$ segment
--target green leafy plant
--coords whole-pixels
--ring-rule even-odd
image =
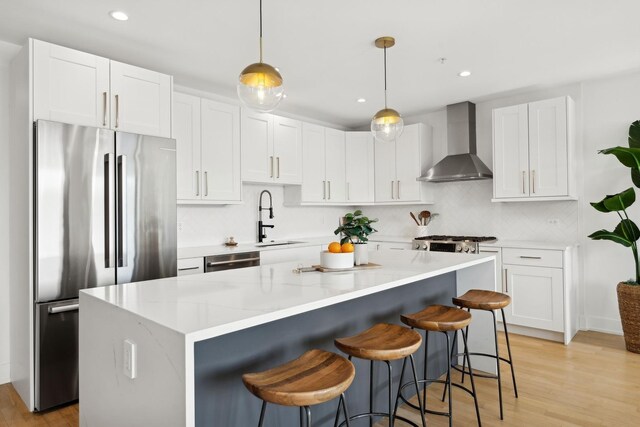
[[[333,233],[337,235],[343,232],[344,236],[339,243],[343,244],[347,242],[355,243],[364,243],[368,241],[368,236],[376,231],[371,225],[379,220],[377,219],[370,219],[362,214],[362,210],[357,210],[352,213],[345,214],[343,224],[337,228]],[[357,240],[354,242],[354,238]]]
[[[596,210],[606,213],[614,212],[620,217],[620,222],[613,231],[603,229],[590,234],[589,238],[596,240],[609,240],[631,248],[633,254],[635,266],[635,281],[626,282],[636,285],[640,284],[640,261],[638,257],[638,241],[640,237],[640,228],[628,217],[627,210],[636,200],[635,188],[631,187],[621,192],[613,195],[607,195],[603,200],[591,204]],[[602,154],[613,154],[625,166],[630,168],[632,183],[640,189],[640,121],[634,121],[630,126],[628,139],[629,147],[615,147],[598,151]]]

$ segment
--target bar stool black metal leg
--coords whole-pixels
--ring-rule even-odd
[[[350,418],[346,402],[346,398],[344,393],[342,393],[340,399],[342,401],[343,409],[344,414],[346,422],[346,426],[349,427],[351,426],[350,422]]]
[[[420,412],[423,427],[426,427],[425,408],[421,403],[420,396],[419,388],[416,369],[415,363],[413,355],[409,355],[410,360],[412,369],[413,379],[415,384],[416,394]],[[402,383],[402,375],[400,380],[399,387],[401,387]],[[403,363],[403,369],[406,362],[406,357]],[[396,401],[396,411],[397,409],[397,399]],[[395,415],[395,409],[394,411],[394,417]],[[399,391],[400,393],[400,388]]]
[[[518,395],[515,375],[509,340],[509,336],[507,328],[507,323],[505,319],[504,309],[501,309],[501,312],[507,347],[512,377],[515,397],[518,398]]]
[[[494,327],[494,335],[496,356],[497,376],[499,396],[500,415],[500,419],[503,420],[503,412],[502,393],[501,380],[500,361],[498,344],[497,323],[496,316],[494,311],[490,310],[491,314],[492,312]]]
[[[426,379],[429,378],[428,375],[427,367],[428,353],[428,345],[427,347],[429,333],[425,330],[424,351],[424,378],[425,380],[423,384],[423,394],[422,399],[423,397],[422,405],[425,410],[427,406],[426,403],[427,389],[426,391],[427,386],[427,382]]]
[[[449,421],[449,427],[452,427],[452,410],[451,375],[451,364],[449,359],[447,366],[447,379],[448,393]],[[450,353],[451,344],[449,335],[446,331],[442,333],[444,333],[446,337],[447,347],[447,355],[451,354]]]
[[[306,412],[306,427],[311,427],[311,411],[309,406],[305,406],[304,408]]]
[[[266,408],[267,402],[263,400],[260,416],[259,421],[258,427],[262,427],[263,425]]]
[[[305,426],[304,417],[304,411],[303,407],[299,407],[300,417],[300,427],[304,427]]]
[[[396,398],[394,409],[394,414],[398,413],[397,412],[399,402],[401,393],[401,387],[402,389],[404,375],[406,364],[406,358],[404,358],[403,361],[399,383],[398,392]],[[419,388],[417,380],[417,376],[414,375],[414,379],[416,382],[416,387],[418,391],[417,396],[418,401],[420,404],[421,398],[420,400]],[[412,364],[413,362],[413,357],[412,359]]]
[[[450,378],[447,378],[444,385],[443,392],[441,400],[443,403],[445,400],[445,396],[447,391],[448,385],[449,382],[450,384]],[[451,359],[454,357],[454,353],[455,349],[454,345],[451,346],[451,350],[449,354],[449,358],[448,363],[451,363]],[[457,331],[454,331],[454,343],[457,336]]]
[[[392,385],[393,384],[392,371],[392,367],[390,361],[385,361],[388,368],[388,375],[389,385],[388,389],[389,407],[389,426],[392,427],[394,426],[394,415],[393,409],[394,407]],[[372,418],[370,418],[370,425],[372,422]],[[373,412],[373,410],[370,411]]]
[[[475,409],[478,423],[478,427],[481,427],[481,421],[479,408],[473,373],[471,365],[471,361],[469,357],[469,352],[467,342],[467,332],[463,330],[462,332],[464,347],[464,355],[468,358],[469,364],[469,374],[471,385],[472,390],[472,394],[474,401]]]
[[[373,384],[374,366],[374,362],[372,359],[370,362],[370,383],[369,404],[369,412],[373,414]],[[369,427],[373,427],[373,420],[370,416],[369,421]]]
[[[463,359],[462,372],[461,383],[464,384],[465,376],[465,370],[467,358],[466,354],[465,356],[464,354]],[[469,325],[467,325],[465,329],[465,332],[468,336]],[[467,308],[466,311],[470,313],[470,308]]]

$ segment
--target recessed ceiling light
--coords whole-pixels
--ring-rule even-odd
[[[366,99],[364,98],[358,98],[357,101],[359,103],[365,103],[366,101]]]
[[[116,10],[117,11],[112,11],[109,13],[112,18],[119,21],[127,21],[129,18],[127,14],[125,12]]]
[[[469,72],[471,71],[465,70],[458,73],[458,76],[463,77],[467,77],[471,75],[473,73]]]
[[[283,94],[283,98],[287,98],[287,94]]]

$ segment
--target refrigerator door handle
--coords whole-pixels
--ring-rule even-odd
[[[79,303],[73,303],[71,304],[64,305],[58,306],[52,306],[48,307],[48,313],[50,314],[54,314],[66,312],[79,310]]]
[[[112,205],[113,195],[114,172],[112,164],[113,158],[113,153],[108,153],[104,155],[104,225],[105,259],[105,268],[111,268],[115,267],[114,238],[113,240],[112,223],[114,214]]]
[[[120,155],[118,158],[118,194],[119,198],[118,209],[118,247],[119,251],[118,258],[119,259],[118,266],[121,267],[127,267],[128,261],[127,227],[127,197],[126,190],[127,186],[126,182],[127,172],[127,155]]]

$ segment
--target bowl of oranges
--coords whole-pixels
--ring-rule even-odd
[[[321,251],[321,266],[325,268],[336,269],[341,269],[352,268],[354,265],[354,245],[348,242],[343,244],[336,242],[331,242],[328,246],[326,251]]]

